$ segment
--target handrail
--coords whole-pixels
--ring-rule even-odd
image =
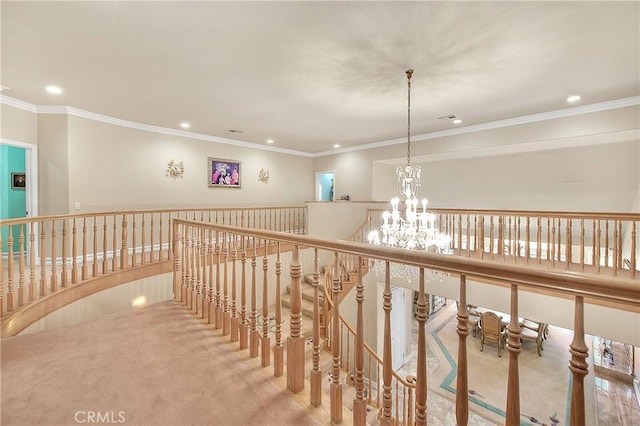
[[[231,237],[233,241],[264,240],[294,246],[291,265],[291,307],[290,322],[292,333],[286,346],[292,351],[287,363],[287,388],[296,394],[305,387],[299,383],[304,376],[304,351],[297,348],[305,343],[300,335],[301,295],[299,249],[311,247],[315,251],[324,250],[332,253],[336,263],[340,254],[389,263],[398,263],[416,267],[420,270],[420,294],[424,292],[425,269],[432,269],[460,276],[460,288],[457,332],[459,336],[456,405],[457,424],[466,424],[468,413],[466,339],[469,334],[466,307],[466,277],[474,278],[486,285],[510,286],[511,296],[509,335],[507,344],[509,355],[509,372],[507,395],[506,424],[520,423],[519,399],[518,358],[521,348],[521,331],[518,321],[518,292],[521,287],[540,289],[551,295],[571,295],[575,300],[574,339],[570,347],[570,367],[573,383],[571,401],[572,424],[585,424],[584,377],[588,372],[588,348],[584,341],[584,297],[629,305],[637,311],[640,306],[640,280],[623,277],[612,278],[588,272],[534,268],[522,264],[497,262],[461,256],[392,248],[356,242],[238,227],[178,219],[174,219],[174,227],[177,257],[174,272],[174,288],[182,287],[182,301],[189,305],[214,284],[201,277],[201,258],[211,252],[211,241],[199,241],[197,236],[213,232],[225,236],[221,243],[216,237],[216,249]],[[361,386],[366,380],[377,383],[378,401],[380,397],[380,361],[382,365],[382,401],[380,415],[380,424],[413,423],[413,390],[415,389],[415,419],[425,419],[426,378],[425,361],[426,343],[418,341],[418,376],[405,379],[392,371],[390,314],[392,309],[389,271],[391,267],[385,267],[384,312],[384,354],[381,360],[362,340],[362,314],[363,290],[360,276],[358,280],[358,332],[349,324],[337,325],[339,305],[334,306],[334,316],[330,338],[332,351],[332,366],[330,378],[332,422],[339,423],[342,418],[342,385],[338,377],[345,364],[348,371],[351,360],[350,340],[358,340],[353,350],[359,364],[353,368],[356,391],[355,408],[365,402]],[[426,304],[419,300],[418,307],[419,336],[423,333],[426,320]],[[365,350],[376,360],[376,368],[364,368],[361,352]],[[334,274],[331,289],[334,296],[340,292],[337,278]],[[318,314],[314,308],[314,336]],[[354,418],[362,419],[362,409],[357,415],[354,409]],[[346,340],[346,357],[340,350]],[[264,272],[268,274],[268,263],[264,262]],[[263,366],[269,363],[263,355]],[[395,399],[392,393],[395,380]],[[213,299],[208,302],[214,307]],[[316,292],[314,305],[318,297]]]

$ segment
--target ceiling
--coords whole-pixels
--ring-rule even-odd
[[[336,143],[343,148],[404,137],[407,131],[407,91],[405,70],[412,67],[411,132],[415,135],[456,127],[450,120],[437,118],[452,114],[463,120],[460,127],[567,108],[566,96],[576,93],[583,96],[578,106],[640,95],[640,2],[123,2],[1,2],[2,69],[1,84],[9,88],[1,94],[39,106],[64,105],[117,118],[178,130],[182,121],[191,123],[190,132],[263,145],[272,138],[274,147],[312,153],[330,151]],[[62,95],[51,95],[43,89],[51,83],[64,88]]]

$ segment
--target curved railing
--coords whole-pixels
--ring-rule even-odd
[[[175,245],[174,293],[187,305],[204,317],[209,313],[209,321],[215,320],[216,326],[223,329],[222,336],[240,336],[239,349],[249,348],[249,357],[259,357],[258,342],[263,348],[261,355],[263,368],[273,362],[275,375],[287,374],[288,389],[297,394],[305,388],[306,367],[305,363],[307,338],[301,333],[301,269],[299,252],[301,248],[313,248],[317,266],[317,252],[327,251],[333,255],[336,265],[340,256],[355,256],[359,257],[356,289],[357,321],[355,327],[340,326],[340,303],[333,307],[330,335],[331,343],[331,364],[329,390],[332,423],[342,421],[343,405],[342,390],[344,370],[348,370],[357,389],[353,404],[354,424],[364,424],[367,402],[372,402],[373,384],[380,383],[380,424],[408,423],[425,424],[427,383],[425,325],[427,317],[424,297],[425,271],[431,269],[459,277],[458,346],[456,394],[456,424],[468,424],[468,391],[466,341],[469,331],[466,303],[466,277],[488,286],[507,287],[511,295],[510,314],[511,321],[508,326],[509,376],[506,385],[506,424],[518,424],[520,419],[518,366],[521,330],[518,318],[518,294],[522,289],[543,291],[550,297],[571,297],[574,301],[574,338],[569,348],[571,379],[571,424],[585,424],[584,378],[588,371],[584,326],[584,306],[586,298],[626,306],[633,310],[640,309],[640,281],[619,276],[615,278],[585,272],[534,268],[521,264],[494,262],[473,258],[389,248],[353,242],[195,222],[176,219],[175,223]],[[251,295],[256,294],[254,260],[252,264],[251,280],[243,271],[240,282],[212,273],[220,268],[244,271],[247,262],[221,260],[217,255],[241,246],[239,259],[249,256],[250,241],[269,241],[271,246],[289,245],[293,247],[289,274],[291,285],[290,332],[286,340],[287,356],[286,371],[282,369],[282,336],[277,337],[272,356],[268,332],[261,335],[250,316],[244,320],[234,320],[240,332],[234,330],[233,310],[227,307],[238,304],[240,311],[255,312],[261,298],[264,317],[271,315],[270,306],[278,303],[269,299],[269,282],[280,282],[281,269],[279,250],[275,264],[267,258],[266,249],[263,261],[263,292],[250,305],[236,298],[234,288],[238,287],[244,294],[252,281]],[[416,267],[420,272],[418,308],[418,367],[415,379],[415,393],[410,386],[405,392],[393,373],[391,347],[391,313],[393,309],[391,298],[389,265],[394,263]],[[364,302],[378,304],[377,300],[365,300],[362,281],[362,258],[385,263],[383,302],[384,316],[382,369],[366,366],[364,336]],[[319,405],[318,395],[323,383],[319,376],[317,353],[313,350],[310,388],[312,405]],[[318,308],[314,312],[313,348],[317,348],[320,324]],[[340,292],[340,280],[337,273],[331,283],[333,298]],[[243,343],[243,335],[253,339],[255,343]],[[314,307],[319,305],[319,292],[315,292]],[[348,341],[347,357],[340,348]],[[275,312],[276,323],[286,321]],[[201,303],[211,309],[200,308]]]
[[[52,311],[83,297],[129,280],[171,271],[173,235],[171,228],[171,220],[179,218],[292,233],[307,233],[306,206],[279,206],[275,207],[175,209],[118,211],[12,219],[0,221],[0,251],[4,255],[0,266],[0,316],[3,320],[2,336],[12,335]],[[21,322],[7,321],[8,317],[29,306],[29,315],[23,315]],[[103,280],[117,273],[130,276],[114,280]],[[46,306],[36,303],[47,300]],[[90,281],[91,285],[77,286]]]

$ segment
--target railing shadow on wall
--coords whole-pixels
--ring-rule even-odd
[[[342,390],[345,370],[350,370],[355,388],[353,415],[355,424],[363,424],[367,405],[379,406],[380,424],[408,423],[425,424],[427,387],[425,325],[427,317],[424,296],[418,300],[418,369],[415,379],[415,401],[412,390],[402,390],[403,383],[393,376],[391,353],[391,316],[390,263],[411,265],[420,269],[419,295],[424,295],[424,274],[427,269],[440,271],[459,277],[458,354],[456,405],[457,424],[468,424],[468,394],[466,340],[469,333],[466,303],[466,278],[480,279],[488,285],[508,285],[511,297],[508,347],[509,357],[509,370],[506,388],[506,424],[520,424],[518,361],[521,331],[518,321],[518,295],[521,289],[540,289],[549,294],[573,297],[575,314],[573,343],[567,349],[571,359],[569,365],[572,377],[571,398],[571,424],[585,424],[584,376],[588,374],[588,348],[585,342],[584,325],[584,298],[626,305],[637,310],[640,306],[640,294],[637,280],[621,277],[615,279],[579,271],[557,271],[544,268],[534,268],[521,264],[494,262],[468,257],[402,250],[360,243],[226,226],[176,219],[174,223],[174,295],[196,313],[222,330],[222,335],[239,342],[239,349],[249,348],[249,357],[258,357],[258,341],[263,348],[261,354],[263,367],[271,364],[269,335],[258,329],[256,321],[258,305],[263,306],[262,316],[274,315],[276,325],[284,322],[278,296],[275,300],[268,300],[267,279],[263,282],[262,301],[256,301],[255,250],[249,250],[258,240],[276,248],[276,259],[273,270],[275,284],[278,288],[282,278],[279,249],[282,245],[294,246],[290,269],[291,302],[286,352],[281,331],[276,329],[276,342],[273,352],[274,375],[287,374],[287,388],[296,394],[305,388],[305,338],[301,331],[301,267],[299,259],[301,248],[314,249],[314,267],[317,271],[318,250],[333,253],[334,264],[341,265],[340,258],[357,256],[361,261],[355,262],[358,278],[356,287],[357,323],[345,339],[340,321],[340,304],[333,305],[330,337],[331,363],[329,390],[332,422],[342,422],[343,405]],[[365,301],[361,273],[364,258],[384,262],[386,271],[383,296],[384,332],[382,372],[365,362],[363,305]],[[319,291],[314,291],[313,349],[309,388],[311,405],[317,405],[322,385],[319,363],[320,332]],[[229,255],[221,257],[220,253],[233,253],[231,263],[223,269],[241,270],[239,282],[220,277],[223,266],[229,264]],[[334,268],[331,296],[335,301],[341,290],[340,268]],[[236,298],[238,293],[252,295],[251,303]],[[263,262],[264,278],[271,268],[265,256]],[[379,402],[372,400],[373,388],[380,394]],[[286,371],[282,368],[284,352],[287,356]],[[247,263],[251,264],[250,274],[246,272]],[[267,310],[275,305],[275,313]],[[380,303],[376,300],[367,303]]]
[[[2,337],[15,335],[31,324],[59,308],[100,291],[131,281],[172,271],[172,241],[171,220],[179,218],[292,233],[307,233],[307,212],[305,206],[279,206],[275,207],[183,209],[102,212],[73,215],[62,215],[4,220],[0,222],[0,251],[3,257],[0,267],[0,315],[2,322]]]

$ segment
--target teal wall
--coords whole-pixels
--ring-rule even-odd
[[[11,189],[11,172],[20,172],[25,173],[26,169],[26,150],[23,148],[5,145],[0,145],[0,219],[6,219],[24,217],[26,210],[26,189]],[[3,253],[7,251],[8,228],[2,228]],[[13,230],[15,248],[17,249],[18,230],[15,226]]]
[[[320,176],[320,182],[322,190],[321,197],[321,201],[333,201],[335,198],[335,194],[332,194],[331,190],[333,178],[333,173],[322,173]]]

